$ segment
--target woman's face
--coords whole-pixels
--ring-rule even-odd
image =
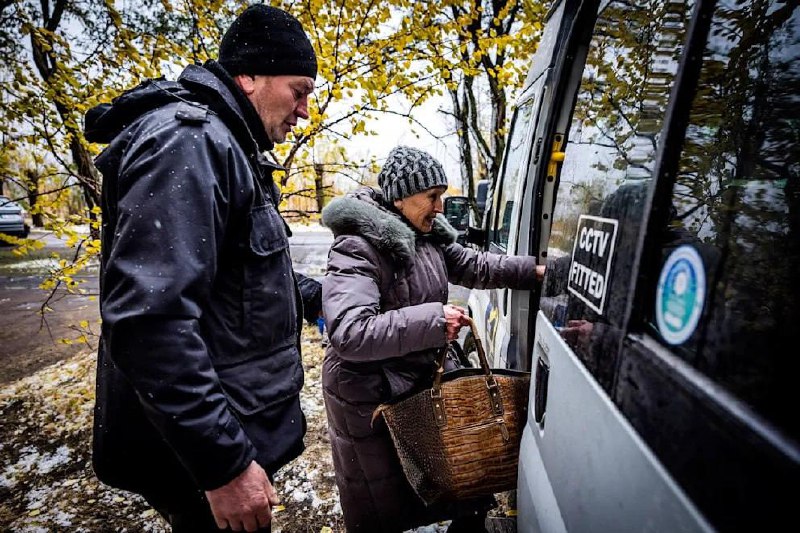
[[[394,205],[415,228],[424,233],[428,233],[432,230],[433,222],[437,214],[443,212],[443,206],[442,197],[447,187],[441,186],[419,192],[401,200],[395,200]]]

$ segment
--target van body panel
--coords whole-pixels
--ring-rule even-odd
[[[708,531],[712,530],[681,490],[675,485],[645,444],[588,372],[543,313],[539,312],[533,353],[534,361],[543,358],[550,364],[546,409],[542,425],[534,421],[535,384],[530,396],[529,416],[520,453],[520,480],[528,485],[521,493],[531,493],[532,499],[518,498],[520,515],[527,516],[532,511],[543,531],[560,531],[559,522],[553,519],[556,504],[567,531],[673,531]],[[541,503],[533,499],[535,493],[545,498]],[[536,485],[549,483],[550,490]],[[586,446],[585,440],[591,440],[592,446]],[[555,499],[546,495],[551,491]]]
[[[517,494],[518,510],[517,531],[524,532],[534,532],[563,533],[567,531],[561,513],[558,501],[553,491],[553,486],[549,479],[548,474],[537,447],[537,443],[532,431],[525,430],[522,436],[520,450],[520,456],[525,459],[524,467],[519,468]],[[529,412],[533,412],[531,404]]]
[[[771,0],[731,3],[702,0],[584,0],[565,0],[554,5],[519,102],[538,100],[526,132],[528,158],[513,157],[509,142],[500,179],[490,188],[484,230],[508,232],[492,252],[535,255],[549,267],[538,291],[473,291],[468,304],[493,365],[545,371],[547,386],[532,378],[528,424],[522,436],[517,497],[518,531],[641,531],[778,530],[795,519],[796,486],[800,486],[800,418],[796,416],[798,363],[793,328],[800,320],[800,180],[800,146],[796,134],[800,77],[800,4]],[[579,237],[605,243],[606,234],[612,254],[605,256]],[[515,174],[520,178],[508,189],[502,177]],[[593,273],[604,291],[592,292]],[[502,209],[512,198],[513,210]]]

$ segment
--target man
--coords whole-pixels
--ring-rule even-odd
[[[97,475],[105,483],[142,494],[171,524],[175,533],[268,528],[277,496],[270,480],[273,473],[302,452],[305,423],[298,398],[304,377],[299,352],[301,297],[288,253],[287,227],[276,209],[280,199],[271,173],[278,168],[262,155],[283,140],[299,119],[308,119],[307,105],[317,72],[316,55],[299,22],[285,11],[262,5],[250,6],[236,19],[221,41],[219,60],[187,67],[176,82],[151,80],[87,114],[87,140],[110,144],[95,161],[104,176],[101,293],[102,334],[98,365],[93,461]],[[308,300],[305,316],[311,320],[319,314],[319,285],[311,279],[302,280]]]

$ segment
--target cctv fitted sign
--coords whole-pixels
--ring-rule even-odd
[[[579,219],[568,280],[568,290],[599,314],[603,314],[607,291],[607,282],[609,277],[616,241],[618,220],[586,215],[581,215]]]

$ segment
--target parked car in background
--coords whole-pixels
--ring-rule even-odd
[[[473,245],[499,253],[534,255],[549,266],[540,292],[504,290],[474,291],[468,305],[495,365],[532,370],[529,416],[522,440],[517,497],[517,531],[775,531],[794,521],[800,473],[799,361],[794,333],[800,314],[800,4],[775,0],[749,2],[693,0],[598,1],[556,0],[514,113],[501,174],[492,187],[482,227],[467,233]]]
[[[26,214],[23,208],[16,202],[5,196],[0,196],[0,232],[9,235],[20,238],[24,238],[28,236],[30,228],[26,221]]]

